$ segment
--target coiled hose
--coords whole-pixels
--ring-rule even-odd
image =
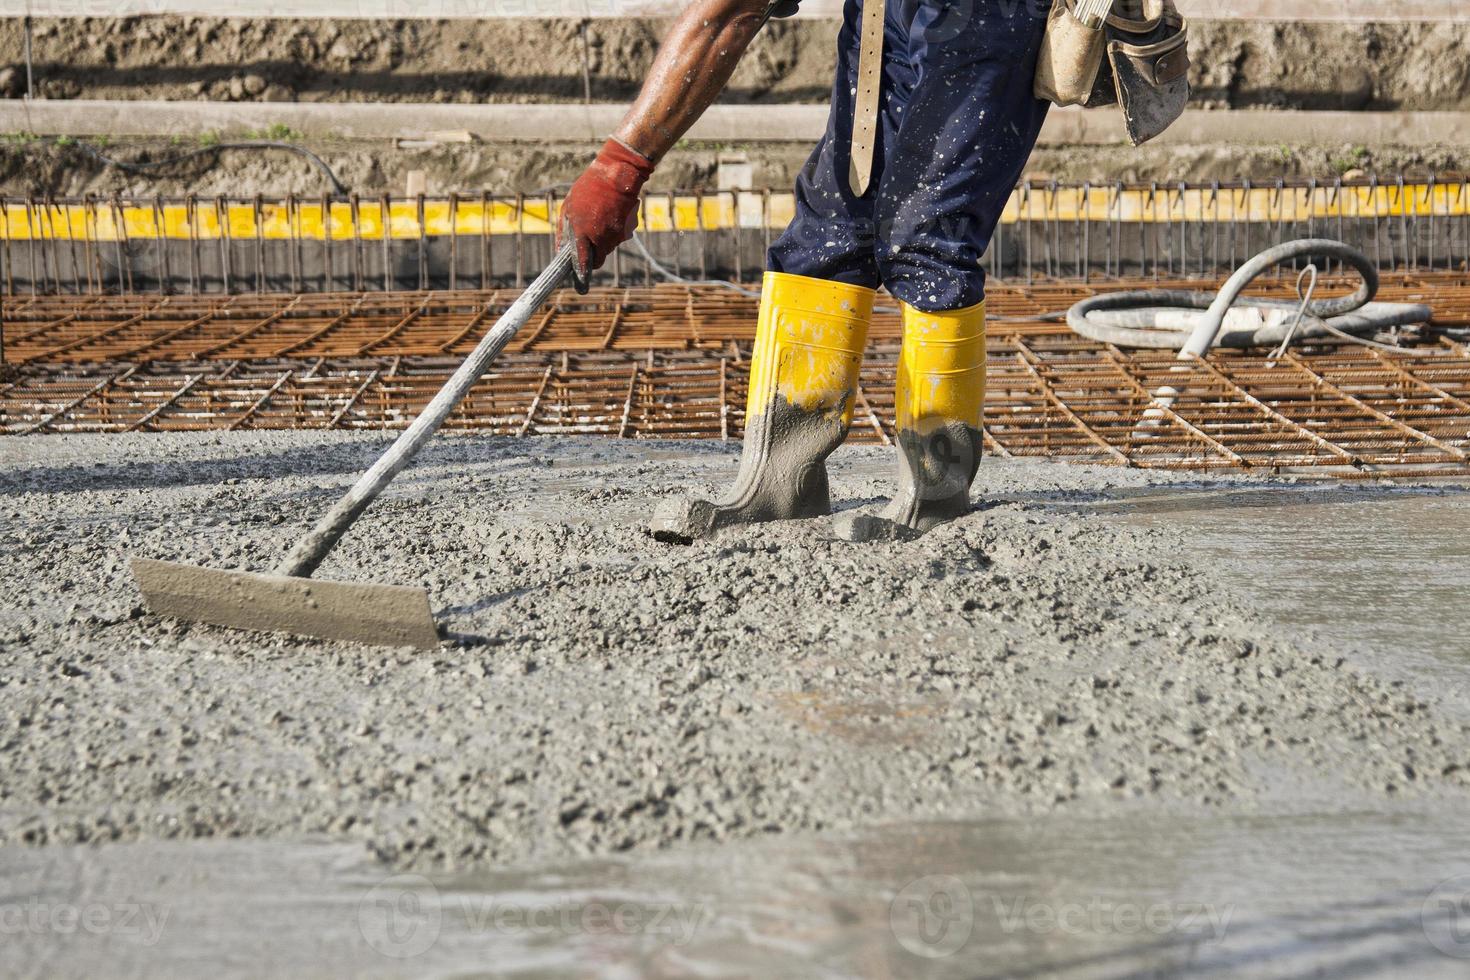
[[[1078,302],[1067,313],[1067,324],[1077,333],[1098,341],[1128,347],[1177,349],[1180,361],[1194,361],[1215,346],[1239,348],[1283,345],[1291,340],[1336,335],[1350,340],[1385,329],[1428,321],[1433,314],[1426,305],[1372,302],[1379,285],[1377,270],[1365,254],[1343,242],[1327,239],[1303,239],[1277,245],[1254,256],[1236,270],[1217,293],[1180,290],[1136,290],[1096,295]],[[1260,299],[1238,300],[1245,288],[1269,268],[1286,260],[1304,257],[1333,258],[1355,269],[1363,280],[1349,296],[1313,300],[1310,286],[1299,301]],[[1156,422],[1180,394],[1176,388],[1164,385],[1154,393],[1155,406],[1145,417]]]
[[[1239,348],[1277,345],[1290,334],[1302,339],[1339,333],[1358,335],[1429,320],[1432,311],[1425,305],[1371,302],[1379,283],[1376,268],[1364,253],[1338,240],[1303,238],[1266,249],[1239,267],[1217,293],[1177,290],[1139,290],[1102,294],[1085,299],[1070,307],[1066,321],[1075,332],[1096,340],[1129,347],[1178,349],[1182,358],[1198,357],[1214,346]],[[1263,299],[1238,300],[1245,288],[1269,268],[1289,259],[1305,257],[1334,258],[1354,268],[1363,280],[1350,296],[1299,302]]]

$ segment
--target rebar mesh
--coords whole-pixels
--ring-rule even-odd
[[[985,442],[990,453],[1170,468],[1231,468],[1330,475],[1470,474],[1470,349],[1454,337],[1470,326],[1470,276],[1439,273],[1387,278],[1380,298],[1426,302],[1436,311],[1432,325],[1399,338],[1413,353],[1395,353],[1346,343],[1307,346],[1272,364],[1262,352],[1214,351],[1208,359],[1182,365],[1167,351],[1125,351],[1083,339],[1045,317],[1098,290],[1134,287],[1138,282],[992,284]],[[0,429],[9,434],[267,428],[395,429],[407,424],[514,296],[514,290],[217,296],[19,296],[5,299],[8,374],[0,384]],[[504,353],[448,423],[448,428],[510,435],[551,434],[732,439],[741,435],[756,299],[724,288],[667,285],[559,293]],[[899,324],[893,312],[878,313],[858,392],[853,439],[891,441]],[[1185,392],[1157,425],[1143,424],[1150,391],[1167,381]],[[1290,282],[1266,282],[1258,292],[1287,296]],[[1213,289],[1215,281],[1169,282],[1171,286]],[[1322,292],[1346,290],[1348,283],[1326,279]]]

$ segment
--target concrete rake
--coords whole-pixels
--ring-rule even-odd
[[[471,389],[494,358],[571,271],[576,251],[570,239],[548,266],[499,319],[421,413],[271,573],[217,570],[181,563],[133,557],[130,566],[148,607],[155,614],[248,630],[275,631],[384,645],[435,646],[439,641],[426,590],[418,587],[316,580],[309,578],[343,535],[430,438]]]

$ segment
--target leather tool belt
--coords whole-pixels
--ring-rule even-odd
[[[1035,78],[1034,95],[1060,105],[1106,106],[1117,103],[1122,109],[1128,139],[1136,146],[1160,134],[1180,116],[1189,97],[1187,23],[1170,0],[1117,0],[1099,28],[1089,28],[1076,16],[1077,0],[1053,0]]]
[[[850,151],[849,185],[855,195],[861,197],[866,193],[871,179],[876,134],[883,52],[885,0],[865,0],[862,15],[857,83]]]

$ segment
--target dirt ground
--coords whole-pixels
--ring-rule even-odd
[[[583,96],[583,43],[578,24],[566,21],[314,21],[158,18],[38,20],[34,54],[38,93],[46,98],[484,102],[579,101]],[[1202,21],[1191,25],[1192,84],[1195,104],[1228,108],[1377,109],[1456,109],[1470,106],[1470,63],[1463,56],[1470,24],[1281,24]],[[327,189],[323,176],[302,158],[272,152],[222,151],[142,174],[109,165],[98,154],[125,162],[156,161],[197,150],[215,134],[189,140],[57,141],[11,134],[0,141],[0,194],[317,194]],[[1470,164],[1455,146],[1361,146],[1345,143],[1339,146],[1170,146],[1123,148],[1039,148],[1027,168],[1031,179],[1200,181],[1375,173],[1388,176],[1463,172]],[[596,147],[564,143],[455,145],[401,150],[388,141],[307,142],[353,191],[364,194],[403,193],[410,171],[424,171],[430,192],[533,192],[572,181]],[[740,66],[724,99],[730,103],[821,103],[828,99],[836,22],[788,21],[769,24]],[[652,189],[712,189],[719,157],[740,154],[753,165],[753,185],[786,189],[811,150],[806,144],[683,144],[676,148],[654,177]],[[633,97],[667,24],[643,20],[596,20],[586,29],[592,99],[621,102]],[[24,91],[20,20],[0,22],[0,94],[15,97]]]
[[[486,102],[566,101],[583,98],[583,39],[574,21],[308,21],[156,17],[36,20],[33,57],[39,96],[50,98]],[[1470,24],[1345,24],[1194,21],[1191,25],[1191,81],[1196,104],[1224,107],[1286,107],[1310,109],[1456,109],[1470,107]],[[777,21],[762,32],[734,78],[725,99],[732,102],[825,102],[830,89],[836,21]],[[594,20],[586,30],[592,99],[625,102],[636,91],[668,24],[644,20]],[[0,24],[0,93],[13,98],[24,91],[22,22],[14,17]]]
[[[332,190],[324,175],[304,158],[280,151],[226,151],[201,156],[139,174],[101,162],[96,153],[124,162],[163,161],[201,148],[197,143],[139,139],[89,145],[14,137],[0,140],[0,195],[151,195],[315,196]],[[1390,182],[1401,172],[1409,178],[1465,172],[1470,162],[1463,150],[1451,147],[1364,147],[1345,144],[1336,147],[1184,146],[1085,148],[1039,147],[1032,155],[1025,177],[1035,180],[1147,181],[1268,180],[1281,176],[1331,178],[1352,171],[1384,174]],[[587,164],[597,148],[579,143],[446,144],[403,150],[386,141],[305,141],[301,143],[320,156],[350,190],[365,195],[405,193],[410,171],[423,171],[428,194],[489,191],[496,194],[532,193],[569,185]],[[789,190],[812,147],[799,143],[722,145],[684,142],[670,153],[649,183],[652,190],[714,190],[718,160],[736,155],[752,164],[752,186]]]
[[[1424,693],[1355,666],[1334,650],[1290,643],[1230,591],[1222,564],[1191,561],[1187,535],[1042,503],[1134,494],[1192,478],[1110,468],[987,460],[975,494],[983,509],[916,542],[855,547],[830,537],[830,518],[747,530],[688,546],[654,542],[641,527],[656,501],[677,493],[714,491],[733,473],[734,445],[462,437],[439,439],[344,541],[318,573],[333,578],[424,584],[450,638],[432,653],[243,634],[158,619],[144,612],[126,566],[130,554],[227,567],[266,568],[386,444],[379,434],[270,433],[5,439],[0,475],[0,742],[8,762],[0,790],[0,845],[148,839],[325,837],[364,844],[394,866],[459,867],[917,820],[1069,812],[1083,814],[1341,811],[1406,798],[1459,809],[1470,791],[1470,715],[1463,687]],[[873,506],[889,487],[887,450],[846,448],[835,459],[833,489],[842,506]]]

